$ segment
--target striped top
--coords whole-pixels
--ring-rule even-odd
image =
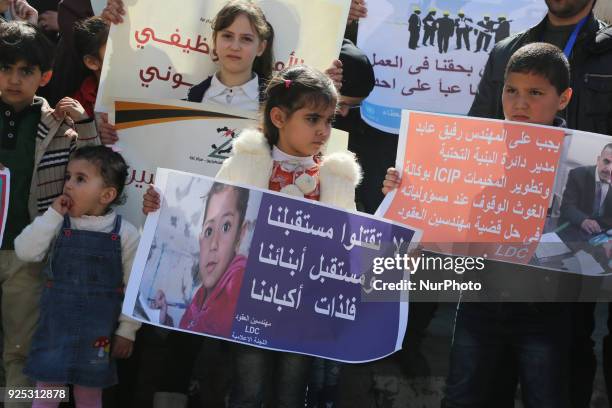
[[[37,128],[35,165],[28,205],[32,218],[43,213],[62,192],[67,163],[70,155],[76,148],[87,145],[99,143],[93,118],[83,122],[75,124],[68,118],[61,120],[56,119],[52,114],[53,110],[44,98],[36,97],[42,99],[41,118]]]

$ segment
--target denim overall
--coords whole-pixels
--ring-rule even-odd
[[[48,280],[43,290],[40,308],[40,317],[24,373],[37,381],[75,384],[92,387],[106,387],[117,383],[115,360],[110,358],[110,343],[117,325],[123,298],[123,278],[120,235],[121,217],[117,214],[113,231],[109,233],[71,229],[70,218],[66,215],[45,269]]]

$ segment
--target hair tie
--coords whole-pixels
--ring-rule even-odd
[[[292,80],[288,79],[286,79],[284,80],[285,86],[286,87],[284,88],[289,89],[292,83]]]

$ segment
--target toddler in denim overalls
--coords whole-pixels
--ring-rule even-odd
[[[55,199],[51,207],[24,230],[15,241],[16,254],[25,261],[41,261],[48,255],[45,273],[47,281],[42,294],[40,317],[24,372],[37,381],[37,388],[56,387],[73,384],[76,407],[101,407],[102,388],[118,383],[114,358],[126,358],[131,354],[133,341],[140,324],[120,314],[124,285],[128,280],[139,237],[136,228],[124,220],[109,207],[121,197],[127,174],[127,166],[121,155],[104,146],[95,146],[76,150],[68,164],[63,194]],[[33,407],[57,406],[58,402],[39,400],[34,402]]]

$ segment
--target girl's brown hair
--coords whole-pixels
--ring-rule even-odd
[[[338,93],[331,79],[320,71],[304,65],[297,65],[286,68],[273,77],[269,82],[265,92],[265,101],[263,105],[263,116],[262,123],[263,133],[271,147],[278,143],[279,135],[278,129],[271,120],[270,115],[272,108],[278,107],[284,110],[289,117],[296,111],[307,106],[314,107],[323,107],[336,106],[338,98]]]
[[[215,41],[218,32],[225,29],[230,26],[239,15],[245,15],[249,20],[253,28],[261,41],[267,41],[266,47],[262,55],[255,58],[253,65],[253,71],[256,72],[261,79],[265,80],[269,79],[272,73],[273,63],[273,46],[274,32],[272,27],[267,21],[263,12],[259,6],[248,0],[231,0],[218,12],[212,24],[213,34],[213,41]]]

